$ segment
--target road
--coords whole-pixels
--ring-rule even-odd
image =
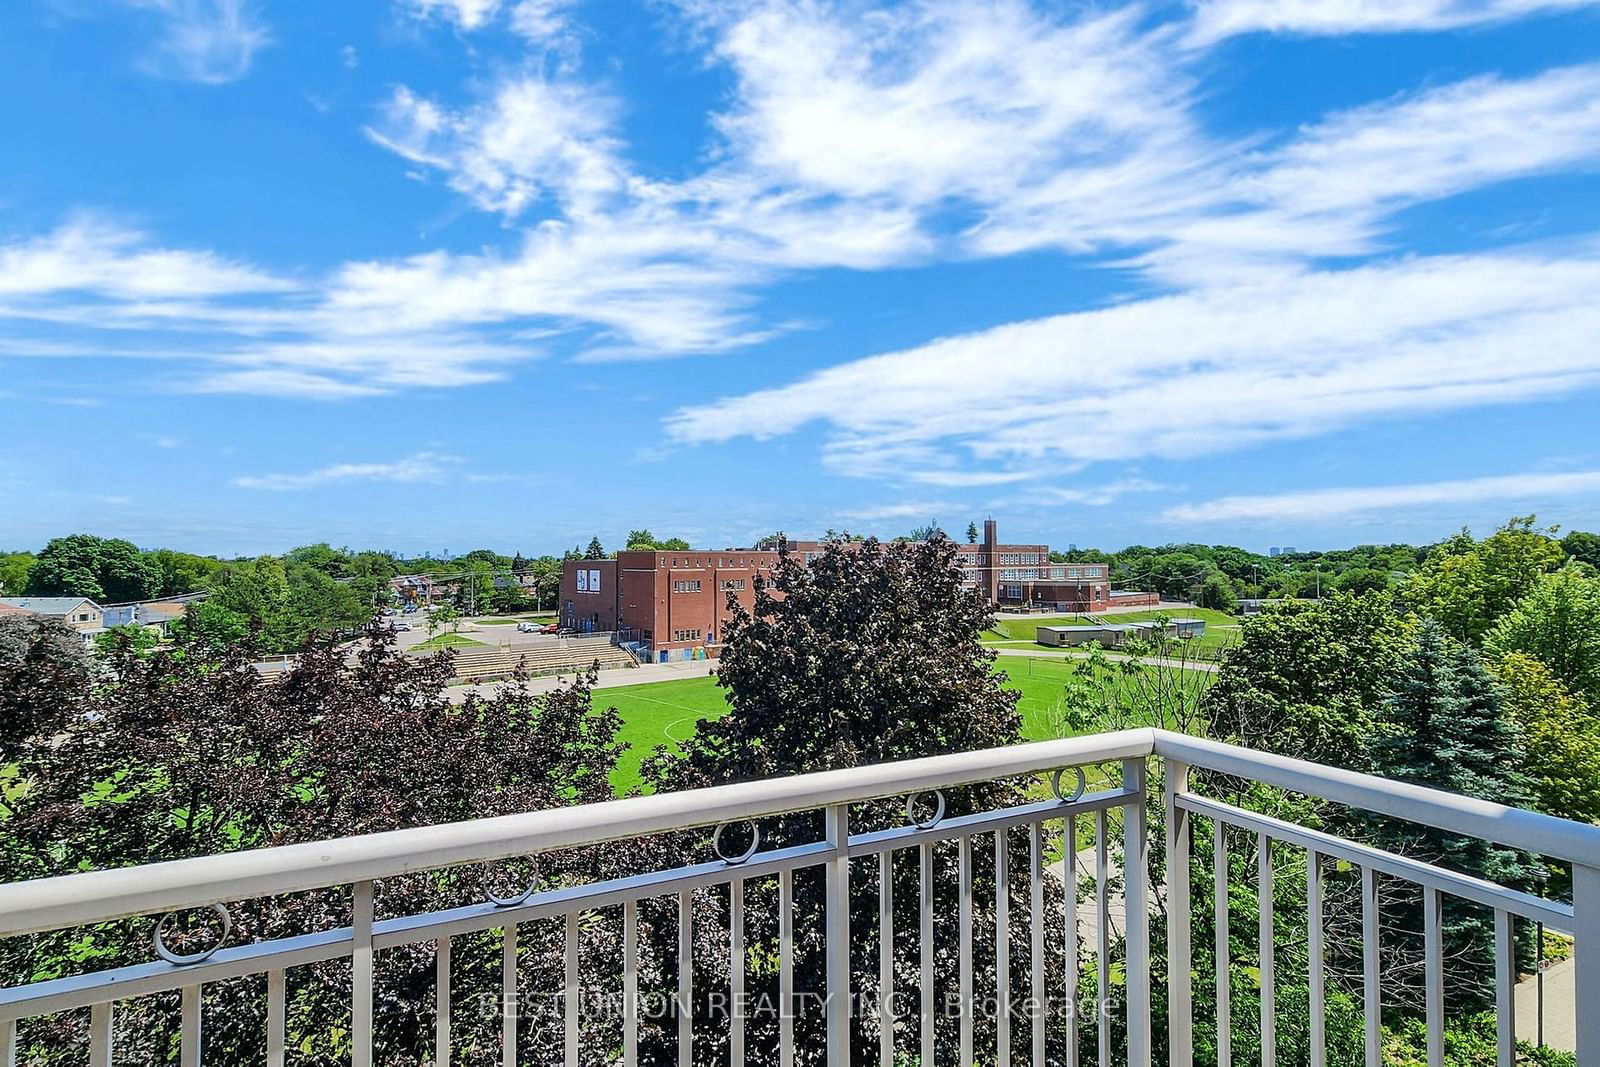
[[[1080,652],[1039,651],[1028,649],[994,648],[998,655],[1027,658],[1059,660],[1088,659],[1092,652]],[[1215,673],[1218,669],[1215,663],[1206,661],[1151,657],[1146,657],[1141,660],[1146,664],[1173,668],[1194,670],[1206,673]],[[1102,651],[1101,654],[1108,660],[1126,660],[1131,658],[1119,653]]]
[[[594,688],[603,689],[664,681],[690,677],[705,677],[715,667],[711,662],[702,660],[644,664],[638,667],[600,670]],[[446,692],[451,700],[458,703],[464,701],[470,692],[489,697],[509,683],[503,681],[449,687]],[[549,692],[571,678],[572,674],[535,677],[525,682],[528,690],[535,693]]]

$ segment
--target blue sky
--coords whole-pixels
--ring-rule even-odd
[[[1197,0],[1175,3],[943,0],[885,5],[827,0],[391,0],[319,5],[237,0],[35,0],[0,14],[0,381],[0,547],[28,547],[78,529],[217,553],[269,551],[312,540],[406,550],[551,550],[643,526],[713,546],[840,527],[892,536],[934,517],[952,531],[991,513],[1009,538],[1110,547],[1177,540],[1308,547],[1435,538],[1530,511],[1569,527],[1600,529],[1600,448],[1591,444],[1600,365],[1600,10],[1597,0]]]

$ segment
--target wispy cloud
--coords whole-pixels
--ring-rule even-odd
[[[1600,248],[1591,242],[1561,253],[1548,249],[1470,256],[1407,259],[1344,270],[1300,271],[994,328],[839,365],[787,385],[678,409],[665,423],[670,439],[687,444],[779,436],[818,421],[830,430],[825,458],[836,448],[881,472],[916,457],[928,469],[1007,470],[1064,461],[1091,462],[1209,454],[1268,439],[1325,433],[1361,420],[1559,394],[1600,382],[1600,311],[1591,296],[1600,284]]]
[[[451,467],[460,461],[455,457],[435,452],[424,451],[391,462],[349,463],[336,464],[301,473],[277,473],[236,478],[233,484],[244,489],[275,491],[290,491],[318,488],[330,485],[354,482],[378,482],[411,483],[438,481],[444,478]]]
[[[1406,485],[1318,489],[1278,494],[1228,496],[1209,501],[1179,505],[1166,509],[1160,516],[1165,522],[1191,524],[1237,522],[1320,522],[1411,508],[1478,503],[1497,503],[1538,505],[1556,499],[1600,494],[1600,471],[1559,473],[1530,472],[1522,474]]]
[[[1197,0],[1190,40],[1194,45],[1208,45],[1228,36],[1260,31],[1306,35],[1330,35],[1383,32],[1434,32],[1508,21],[1535,14],[1596,7],[1595,0]]]
[[[158,13],[164,22],[156,50],[145,62],[146,69],[155,75],[208,84],[223,84],[246,75],[257,52],[271,43],[271,35],[251,0],[126,0],[134,6]]]

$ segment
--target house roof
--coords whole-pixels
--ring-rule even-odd
[[[95,610],[101,610],[93,601],[83,597],[0,597],[0,603],[29,613],[45,615],[65,615],[87,602]]]

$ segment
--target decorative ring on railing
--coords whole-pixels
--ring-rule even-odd
[[[731,856],[724,852],[722,841],[724,832],[731,824],[726,823],[718,825],[713,836],[712,846],[715,853],[726,865],[733,866],[740,865],[746,862],[755,854],[760,842],[760,829],[753,821],[748,821],[752,832],[751,840],[748,847],[741,853]]]
[[[177,966],[193,965],[207,960],[226,943],[231,933],[232,922],[231,915],[226,907],[220,903],[211,905],[210,909],[221,921],[221,931],[215,943],[210,948],[194,953],[184,954],[173,951],[165,942],[170,923],[177,918],[177,912],[169,912],[157,922],[153,936],[153,947],[156,954],[167,963]]]
[[[1070,795],[1064,795],[1061,788],[1061,779],[1067,768],[1059,768],[1052,772],[1050,781],[1052,791],[1058,800],[1063,803],[1072,803],[1082,798],[1088,788],[1085,773],[1082,767],[1073,768],[1076,776],[1076,787]]]
[[[529,875],[529,881],[525,888],[509,896],[501,896],[496,893],[491,885],[486,885],[484,892],[486,901],[497,908],[505,908],[518,906],[526,902],[535,892],[537,881],[536,872]]]
[[[934,828],[942,821],[945,815],[946,805],[945,797],[942,791],[937,789],[909,795],[906,801],[906,813],[908,821],[918,829],[926,830]],[[916,814],[915,807],[917,800],[931,794],[935,799],[935,806],[931,817],[924,819],[919,819]]]

